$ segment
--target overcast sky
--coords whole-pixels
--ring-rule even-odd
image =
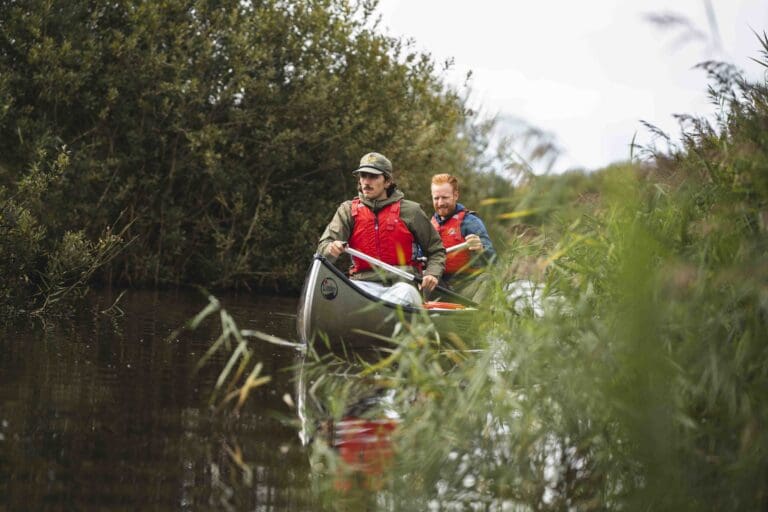
[[[716,21],[713,26],[707,14],[706,0],[644,1],[576,0],[380,0],[381,25],[390,35],[414,38],[417,48],[431,54],[438,63],[451,57],[456,61],[445,80],[460,87],[468,70],[473,72],[471,104],[490,114],[519,118],[554,135],[565,152],[554,170],[576,167],[595,168],[629,157],[629,145],[635,132],[642,143],[651,137],[638,121],[645,120],[676,136],[679,132],[672,113],[709,114],[715,111],[707,98],[705,73],[692,67],[703,60],[725,60],[738,66],[753,79],[762,78],[765,69],[749,59],[759,57],[760,45],[753,31],[768,31],[768,0],[710,0]],[[672,13],[686,17],[702,37],[685,39],[692,33],[681,28],[663,30],[647,20],[647,15]]]

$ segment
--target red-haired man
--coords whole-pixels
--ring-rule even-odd
[[[460,293],[476,300],[484,298],[486,287],[482,284],[488,280],[480,276],[489,264],[495,259],[496,253],[485,226],[481,219],[474,212],[467,209],[459,201],[459,184],[457,178],[449,174],[437,174],[432,177],[431,192],[435,213],[431,220],[440,235],[446,249],[467,242],[467,248],[448,253],[443,281]]]

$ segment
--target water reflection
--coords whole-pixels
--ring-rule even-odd
[[[333,446],[338,452],[346,467],[341,470],[335,479],[334,486],[337,491],[348,492],[356,488],[367,491],[380,491],[384,488],[387,472],[391,469],[394,455],[391,436],[397,425],[397,420],[384,418],[369,419],[353,416],[346,416],[334,425],[334,430],[332,434]]]
[[[361,378],[358,373],[363,367],[358,363],[326,353],[323,357],[310,353],[299,357],[296,367],[296,390],[298,415],[301,421],[301,439],[310,449],[315,486],[324,503],[340,510],[365,510],[381,507],[380,499],[387,501],[388,480],[393,467],[395,455],[393,437],[401,419],[393,405],[394,390],[373,378]]]
[[[255,390],[239,417],[212,414],[206,403],[222,361],[214,361],[192,377],[195,365],[216,335],[215,323],[166,341],[166,336],[206,305],[199,294],[129,292],[119,301],[123,316],[102,314],[117,298],[107,293],[96,296],[89,310],[54,326],[25,325],[6,327],[0,337],[0,510],[228,510],[315,510],[309,491],[309,461],[296,433],[294,412],[281,398],[292,390],[294,351],[268,344],[259,345],[257,359],[264,363],[264,373],[273,377],[269,386]],[[221,299],[243,329],[254,329],[293,339],[295,300],[272,297],[234,296]]]

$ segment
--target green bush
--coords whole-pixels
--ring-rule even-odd
[[[438,171],[470,176],[480,161],[483,127],[474,124],[460,97],[444,85],[430,57],[416,52],[403,42],[380,34],[373,20],[376,2],[262,2],[173,0],[159,3],[123,0],[96,6],[87,1],[47,2],[31,1],[0,4],[0,97],[0,182],[13,191],[44,140],[55,140],[67,148],[70,169],[47,195],[46,237],[56,240],[77,225],[93,240],[110,225],[134,241],[111,265],[112,280],[135,285],[167,283],[298,288],[315,241],[340,201],[355,194],[352,170],[362,154],[377,149],[394,161],[399,184],[418,200],[427,200],[429,176]]]
[[[58,195],[56,188],[68,170],[68,154],[62,147],[51,162],[46,149],[38,150],[36,160],[19,180],[14,194],[0,187],[0,291],[0,317],[6,320],[20,315],[32,313],[51,315],[59,314],[71,307],[75,299],[83,296],[87,291],[93,274],[104,267],[124,247],[122,235],[111,233],[109,226],[96,242],[89,241],[83,230],[65,231],[60,238],[50,235],[57,227],[57,212],[50,208],[49,199]]]

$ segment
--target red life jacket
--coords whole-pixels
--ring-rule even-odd
[[[434,215],[431,220],[433,225],[440,235],[444,246],[446,248],[463,243],[465,239],[461,232],[461,225],[468,210],[461,210],[453,215],[445,222],[441,225]],[[451,253],[447,254],[445,274],[466,273],[474,273],[478,269],[473,269],[469,266],[472,256],[469,250],[464,249]]]
[[[414,236],[400,217],[400,200],[385,206],[376,214],[368,207],[362,203],[359,198],[352,199],[351,212],[354,224],[349,241],[350,246],[384,262],[393,265],[409,265],[417,268],[413,253]],[[353,257],[352,274],[373,268],[369,263]]]

